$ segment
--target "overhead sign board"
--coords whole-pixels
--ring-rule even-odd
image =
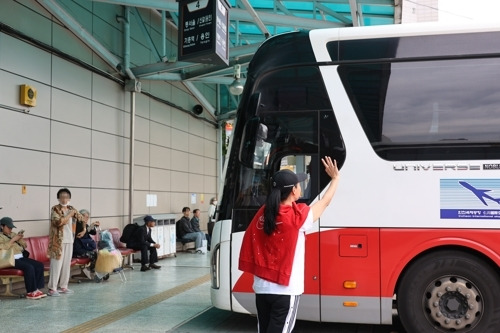
[[[179,60],[203,63],[208,64],[229,64],[228,25],[229,27],[229,4],[224,0],[179,0],[179,25],[178,56]]]

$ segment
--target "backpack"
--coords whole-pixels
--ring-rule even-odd
[[[132,240],[134,235],[139,227],[137,224],[138,223],[132,223],[127,225],[126,225],[124,229],[120,238],[120,242],[125,243],[125,244],[131,241]]]

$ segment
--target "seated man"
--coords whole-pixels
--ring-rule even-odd
[[[180,240],[194,241],[196,250],[199,253],[203,253],[203,240],[206,240],[204,232],[197,232],[192,228],[191,223],[189,217],[190,211],[190,207],[184,207],[182,211],[184,216],[178,221],[179,226],[177,230],[178,233],[177,236]]]
[[[157,249],[160,248],[160,244],[156,244],[151,237],[151,230],[155,225],[156,220],[152,216],[148,215],[144,218],[145,225],[138,227],[134,234],[132,236],[130,241],[126,244],[128,248],[141,251],[141,272],[147,271],[151,269],[160,269],[161,266],[154,264],[158,261],[157,254]],[[146,265],[149,263],[149,266]]]
[[[201,213],[200,209],[194,209],[193,212],[193,216],[191,220],[190,221],[192,229],[196,232],[198,232],[203,233],[200,228],[200,217]],[[209,251],[210,249],[211,237],[209,234],[205,233],[204,234],[207,241],[207,247]]]

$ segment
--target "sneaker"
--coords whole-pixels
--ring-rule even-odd
[[[35,290],[35,292],[27,293],[25,297],[28,299],[34,299],[34,300],[42,298],[41,294],[40,296]]]
[[[161,267],[161,266],[154,264],[150,264],[149,267],[153,269],[160,269]]]
[[[58,290],[59,293],[66,294],[72,294],[75,292],[71,290],[66,288],[62,288]]]
[[[50,296],[55,297],[59,297],[60,295],[60,293],[56,290],[54,290],[48,289],[47,295]]]
[[[47,296],[47,294],[46,294],[41,291],[37,289],[34,293],[42,298],[43,298]]]

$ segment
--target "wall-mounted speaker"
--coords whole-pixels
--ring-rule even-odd
[[[20,86],[20,104],[26,106],[30,106],[32,107],[36,106],[36,102],[37,92],[35,88],[30,86],[26,84],[24,84]]]
[[[203,108],[202,106],[198,104],[199,105],[195,105],[193,108],[193,112],[197,115],[201,115],[202,111],[203,113]]]

